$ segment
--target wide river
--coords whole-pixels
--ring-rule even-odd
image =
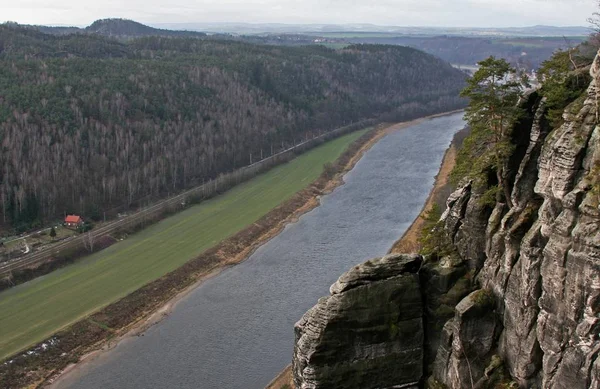
[[[152,388],[262,388],[291,361],[294,337],[293,328],[295,322],[322,296],[328,294],[328,288],[347,269],[370,258],[384,255],[418,215],[432,187],[444,153],[455,133],[464,127],[461,113],[424,121],[388,135],[372,147],[345,178],[346,183],[322,199],[320,206],[301,217],[299,221],[286,227],[283,232],[260,248],[247,260],[206,281],[177,304],[171,315],[145,332],[143,336],[126,339],[112,350],[77,369],[62,380],[60,387],[88,389],[121,388],[147,389]]]

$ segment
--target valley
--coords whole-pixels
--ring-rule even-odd
[[[269,0],[231,4],[212,2],[165,4],[152,0],[87,4],[66,0],[59,5],[19,4],[8,6],[0,23],[0,389],[155,389],[338,389],[422,388],[427,389],[600,389],[600,107],[600,0],[574,5],[571,0],[535,2],[471,0],[447,4],[402,0],[395,2],[292,2]]]
[[[108,351],[94,356],[61,378],[53,387],[84,388],[97,388],[126,385],[132,388],[171,385],[184,388],[245,387],[264,387],[289,361],[293,337],[292,328],[299,315],[316,301],[336,278],[340,271],[373,255],[384,254],[420,212],[431,188],[444,154],[455,132],[463,128],[462,112],[433,119],[419,121],[391,132],[373,146],[344,178],[345,184],[322,198],[320,206],[305,214],[260,248],[245,261],[204,282],[177,303],[170,314],[139,336],[127,338]]]

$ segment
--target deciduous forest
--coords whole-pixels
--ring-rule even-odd
[[[430,55],[408,47],[376,45],[354,45],[341,50],[334,50],[319,46],[292,47],[257,45],[243,42],[179,37],[143,37],[122,42],[98,35],[72,34],[58,36],[19,26],[1,25],[0,30],[0,223],[23,231],[69,212],[76,212],[97,219],[107,209],[125,209],[143,199],[156,199],[268,156],[303,140],[340,126],[368,118],[395,121],[462,107],[465,102],[457,96],[465,83],[464,74]]]

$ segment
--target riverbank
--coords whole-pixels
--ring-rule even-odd
[[[419,251],[419,246],[418,239],[425,220],[424,217],[434,204],[438,204],[443,208],[445,201],[452,189],[449,181],[450,175],[455,165],[457,152],[464,138],[468,132],[467,130],[461,130],[454,138],[444,155],[439,172],[436,176],[434,184],[422,209],[419,215],[401,237],[393,244],[388,253],[407,253]],[[290,389],[294,388],[292,369],[291,363],[273,379],[264,389]],[[401,125],[396,128],[392,126],[385,130],[389,132],[405,128]]]
[[[447,192],[446,188],[449,186],[449,175],[455,165],[457,150],[453,143],[446,152],[434,185],[424,206],[419,215],[398,241],[394,243],[389,253],[407,253],[418,252],[420,248],[418,240],[424,224],[426,215],[432,208],[436,204],[443,208],[443,203],[445,198],[441,194]]]
[[[448,149],[445,153],[440,168],[439,173],[436,175],[434,185],[419,215],[398,241],[396,241],[388,253],[407,253],[418,252],[420,248],[418,240],[425,222],[425,217],[436,203],[441,209],[445,209],[445,203],[453,188],[450,183],[450,175],[456,163],[456,157],[464,139],[468,134],[469,130],[465,128],[457,133],[453,139]]]
[[[47,339],[59,331],[79,321],[182,266],[199,255],[257,222],[264,216],[316,180],[322,172],[324,164],[331,164],[347,149],[349,145],[368,130],[364,129],[335,139],[298,156],[289,162],[274,168],[217,196],[185,209],[122,239],[113,246],[85,258],[78,262],[26,284],[1,292],[0,297],[0,329],[0,362]],[[113,318],[101,319],[100,324],[114,329]]]
[[[47,247],[37,247],[34,252],[7,262],[0,259],[0,291],[8,289],[73,264],[109,247],[119,241],[121,237],[133,234],[180,212],[187,207],[204,202],[221,194],[292,160],[318,146],[353,133],[359,130],[373,126],[377,121],[373,119],[365,120],[338,128],[302,142],[252,164],[221,175],[173,196],[160,199],[153,203],[148,203],[144,207],[139,200],[135,201],[141,208],[128,215],[113,214],[111,220],[99,224],[87,235],[77,234],[69,239],[59,239]],[[0,360],[4,358],[0,346]],[[300,186],[294,193],[302,189]],[[309,180],[316,179],[318,175]]]

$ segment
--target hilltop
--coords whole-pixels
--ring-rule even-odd
[[[180,30],[163,29],[151,27],[132,20],[116,18],[109,18],[97,20],[90,25],[84,28],[74,27],[60,27],[33,25],[34,26],[22,25],[17,25],[25,28],[29,28],[37,30],[46,34],[58,35],[79,34],[93,34],[115,38],[126,39],[151,36],[174,37],[192,37],[199,38],[207,36],[204,32]]]

